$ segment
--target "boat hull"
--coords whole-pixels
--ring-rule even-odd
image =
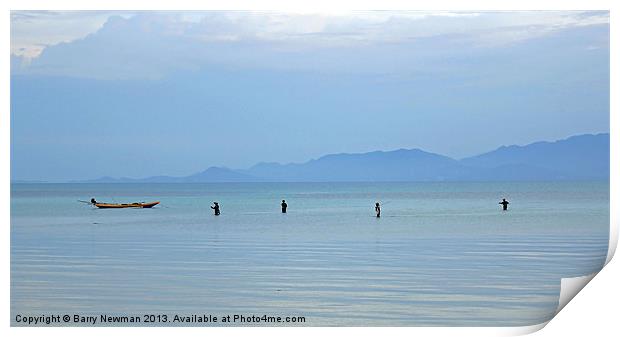
[[[160,203],[157,201],[158,202],[142,203],[137,203],[121,204],[99,203],[93,204],[98,208],[104,209],[115,208],[151,208],[156,205]]]

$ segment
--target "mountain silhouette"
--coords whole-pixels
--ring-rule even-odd
[[[462,169],[454,159],[444,156],[427,152],[417,149],[408,150],[402,149],[393,151],[379,151],[357,154],[332,154],[301,164],[293,164],[283,165],[271,163],[267,164],[258,164],[247,170],[247,174],[273,181],[401,181],[420,180],[427,181],[442,180],[459,175]]]
[[[391,151],[377,151],[351,154],[347,153],[326,155],[303,163],[280,164],[276,163],[259,163],[248,169],[232,169],[221,167],[211,167],[202,172],[184,177],[159,176],[140,179],[106,177],[82,182],[120,182],[189,183],[224,182],[302,182],[405,181],[496,181],[500,180],[519,181],[554,180],[609,180],[609,164],[610,138],[608,133],[593,135],[580,135],[553,142],[538,142],[523,146],[504,146],[492,151],[460,160],[418,149],[402,149]]]
[[[560,180],[609,179],[610,155],[610,141],[609,134],[574,136],[566,139],[553,142],[538,142],[523,146],[503,146],[493,151],[461,160],[460,164],[477,169],[477,179],[502,180],[510,179],[515,180]]]

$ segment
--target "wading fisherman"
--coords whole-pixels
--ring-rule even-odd
[[[507,208],[509,203],[504,197],[503,200],[500,202],[498,203],[502,205],[503,211],[507,211]]]
[[[375,207],[376,217],[379,218],[381,214],[381,210],[379,202],[376,202]]]
[[[287,213],[287,206],[288,206],[286,202],[284,201],[286,200],[282,200],[281,207],[282,214],[283,213]]]
[[[214,210],[214,215],[219,216],[220,214],[220,208],[218,202],[213,202],[214,205],[210,208]]]

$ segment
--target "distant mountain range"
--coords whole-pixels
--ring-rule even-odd
[[[81,182],[98,183],[134,183],[138,182],[159,183],[241,182],[316,182],[339,181],[343,182],[362,181],[496,181],[500,180],[519,181],[554,180],[609,180],[610,148],[610,138],[608,133],[604,134],[575,136],[554,142],[538,142],[523,146],[503,146],[493,151],[459,160],[417,149],[404,149],[353,154],[331,154],[303,163],[282,164],[276,163],[259,163],[248,169],[232,169],[220,167],[211,167],[202,172],[183,177],[157,176],[139,179],[105,177]]]

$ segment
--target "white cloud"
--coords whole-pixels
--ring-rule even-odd
[[[487,48],[510,45],[535,38],[539,38],[571,28],[609,23],[609,12],[545,11],[515,12],[445,12],[377,11],[326,13],[295,13],[232,11],[176,12],[12,12],[11,54],[33,59],[31,63],[22,63],[21,71],[25,71],[98,77],[113,74],[117,77],[159,77],[173,69],[189,69],[198,68],[205,63],[247,65],[261,64],[276,68],[319,67],[345,55],[351,59],[349,63],[355,64],[355,48],[393,48],[395,44],[408,47],[420,41],[428,48],[431,40],[439,41],[430,47],[445,48],[449,40],[450,47]],[[427,54],[433,51],[419,49],[416,54]],[[417,55],[406,55],[413,58]]]
[[[65,42],[70,42],[84,37],[99,30],[111,15],[122,15],[126,17],[131,17],[131,13],[104,11],[11,11],[11,54],[27,58],[33,58],[38,56],[44,48]]]
[[[405,11],[375,11],[297,14],[276,12],[220,11],[202,12],[126,12],[104,11],[12,11],[11,16],[11,54],[36,58],[45,47],[82,38],[99,30],[111,16],[131,17],[137,15],[145,29],[157,26],[168,34],[188,35],[200,40],[233,41],[247,39],[278,41],[295,39],[307,42],[333,44],[335,40],[342,43],[387,41],[402,40],[452,34],[476,34],[483,40],[493,40],[506,43],[522,40],[569,27],[609,23],[609,12],[587,12],[567,11],[563,12],[543,11],[517,12],[427,12]]]

